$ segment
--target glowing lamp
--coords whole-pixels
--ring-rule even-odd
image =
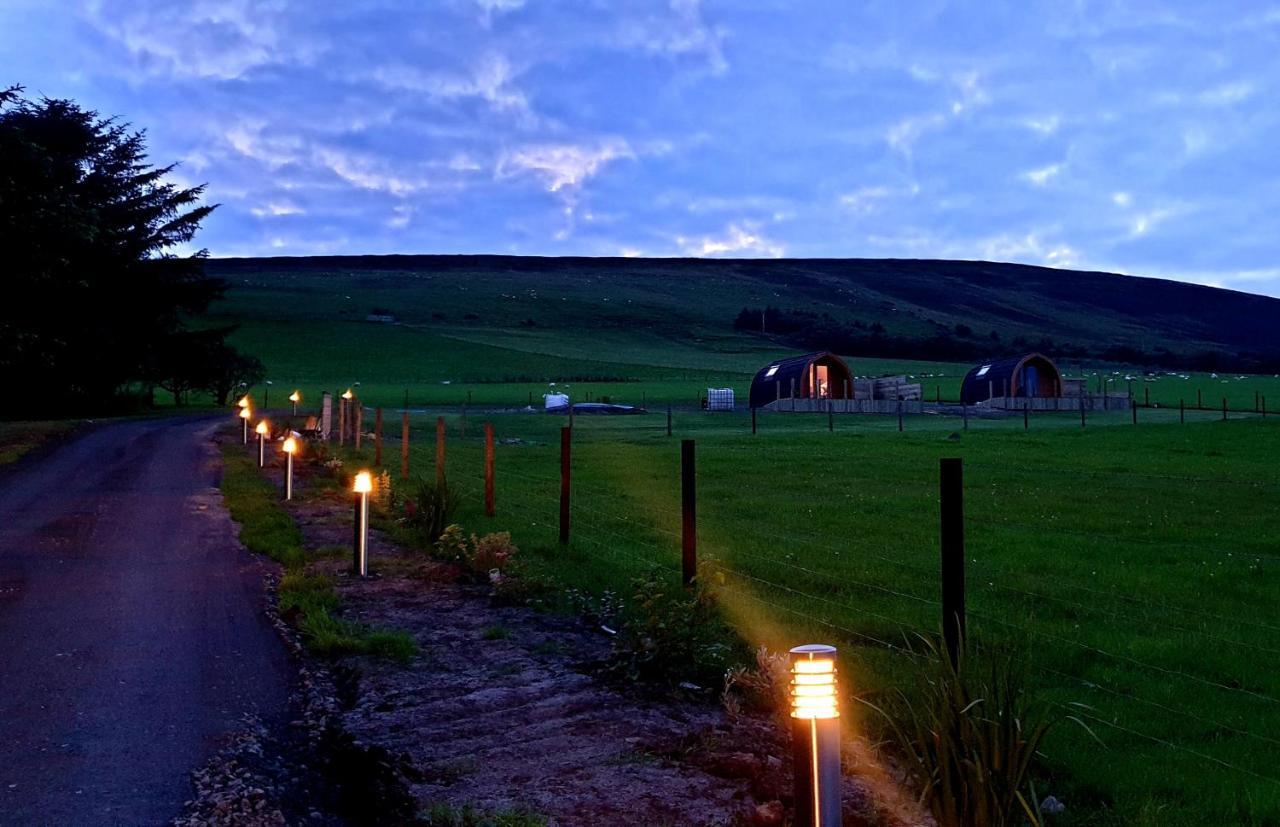
[[[290,402],[297,403],[301,401],[301,395],[299,391],[296,390],[288,397]]]
[[[240,409],[238,414],[242,421],[242,444],[247,444],[249,431],[248,424],[251,414],[250,409],[246,406],[242,406]]]
[[[255,429],[258,441],[258,467],[261,468],[265,467],[265,441],[269,431],[268,423],[266,419],[260,420]]]
[[[791,678],[790,691],[793,742],[796,824],[818,827],[838,827],[841,823],[841,785],[836,654],[835,647],[823,644],[807,644],[790,649]]]
[[[238,407],[242,409],[246,409],[249,407],[250,403],[249,397],[246,395],[240,398],[237,403]]]
[[[239,417],[247,421],[252,416],[250,409],[247,407],[242,406],[239,415]]]
[[[293,458],[298,448],[298,443],[294,436],[290,435],[285,439],[282,447],[286,457],[285,488],[284,492],[286,501],[291,500],[293,491]]]
[[[353,490],[356,495],[355,506],[354,568],[355,573],[362,578],[367,576],[368,571],[369,494],[372,489],[372,479],[370,473],[366,471],[362,471],[356,474],[353,486]]]
[[[350,387],[342,395],[342,399],[350,400],[354,398],[354,395]]]
[[[266,435],[268,432],[268,424],[266,420],[260,420],[255,429],[255,432],[259,435]]]
[[[836,667],[834,659],[835,649],[824,645],[820,651],[812,651],[815,646],[796,647],[807,650],[802,658],[793,660],[791,685],[792,717],[802,719],[826,719],[839,717],[836,693]]]

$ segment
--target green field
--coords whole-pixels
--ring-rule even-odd
[[[744,395],[751,373],[779,352],[758,338],[638,316],[633,326],[593,317],[539,315],[536,327],[441,320],[406,326],[362,323],[341,315],[342,297],[361,287],[358,279],[332,292],[302,278],[285,290],[270,281],[236,286],[218,313],[243,325],[236,342],[267,362],[275,405],[298,386],[312,408],[320,391],[355,384],[365,404],[395,411],[388,431],[387,461],[396,467],[398,412],[408,392],[413,424],[413,468],[432,475],[434,418],[444,414],[449,425],[448,479],[466,495],[459,519],[470,531],[508,530],[537,568],[570,586],[626,592],[629,579],[656,564],[679,576],[679,438],[698,441],[700,555],[720,565],[725,606],[746,640],[779,648],[820,638],[841,645],[849,691],[868,694],[910,682],[917,663],[902,648],[912,633],[938,630],[937,459],[955,455],[965,459],[970,637],[981,648],[1018,651],[1041,698],[1052,704],[1088,704],[1084,714],[1103,747],[1077,726],[1063,726],[1049,741],[1039,791],[1067,802],[1058,824],[1280,825],[1280,671],[1280,620],[1276,620],[1280,479],[1280,421],[1253,414],[1190,411],[1181,425],[1176,405],[1200,388],[1208,407],[1227,395],[1234,411],[1252,410],[1256,391],[1280,404],[1280,381],[1273,377],[1143,376],[1117,367],[1069,366],[1096,381],[1095,372],[1149,391],[1161,408],[1143,409],[1136,427],[1127,413],[1094,414],[1083,430],[1076,415],[1043,415],[971,420],[937,414],[908,417],[902,434],[894,417],[838,416],[831,434],[825,415],[767,414],[753,438],[748,415],[696,412],[693,399],[708,387],[732,386]],[[559,432],[565,418],[519,410],[554,382],[581,400],[589,393],[662,410],[642,416],[575,419],[573,541],[565,550],[556,544]],[[953,399],[966,366],[863,359],[850,358],[855,374],[909,373]],[[497,517],[482,516],[481,423],[487,419],[497,433]],[[664,430],[667,403],[674,404],[674,439]],[[374,285],[364,304],[391,303]],[[433,288],[417,295],[426,310],[436,299]]]

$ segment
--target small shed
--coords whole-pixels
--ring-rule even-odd
[[[750,408],[758,408],[782,398],[815,399],[847,399],[853,397],[853,380],[850,370],[841,358],[830,352],[816,352],[774,361],[760,370],[753,379],[749,397]]]
[[[1063,396],[1065,386],[1060,371],[1051,360],[1039,353],[1030,354],[998,360],[975,366],[965,376],[961,392],[962,403],[968,405],[976,404],[995,398],[1054,398]]]

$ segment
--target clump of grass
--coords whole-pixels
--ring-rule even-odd
[[[889,744],[905,759],[908,770],[920,788],[921,799],[941,827],[966,827],[977,824],[998,827],[1023,823],[1043,824],[1030,778],[1038,750],[1052,728],[1065,717],[1089,729],[1079,718],[1052,714],[1035,703],[1023,689],[1020,672],[1010,660],[993,660],[980,676],[968,670],[963,656],[955,665],[931,640],[922,638],[928,661],[914,695],[899,691],[883,706],[859,699],[887,720]]]
[[[542,816],[523,810],[507,810],[488,812],[477,811],[468,805],[460,809],[444,804],[433,806],[422,814],[422,820],[429,827],[545,827],[547,820]]]
[[[240,540],[249,550],[266,556],[288,569],[300,568],[305,561],[301,534],[294,521],[281,505],[279,491],[258,473],[255,463],[242,451],[235,446],[225,445],[223,449],[224,471],[221,483],[223,498],[233,520],[240,524]]]
[[[504,640],[509,639],[512,635],[511,631],[506,627],[499,625],[494,625],[486,628],[483,632],[481,636],[483,640]]]
[[[453,516],[458,508],[460,501],[457,491],[445,482],[438,486],[434,480],[419,479],[412,503],[410,522],[424,533],[429,543],[435,543],[450,525]]]

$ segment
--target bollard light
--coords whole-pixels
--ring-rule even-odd
[[[372,490],[372,479],[369,471],[362,471],[356,474],[352,491],[356,494],[355,508],[354,570],[359,577],[367,577],[368,571],[368,531],[369,495]]]
[[[282,447],[286,457],[285,489],[285,501],[292,500],[293,476],[293,458],[298,448],[298,443],[294,436],[290,435],[285,440]]]
[[[297,414],[297,407],[302,398],[299,391],[295,389],[288,398],[292,405],[292,413],[295,417]]]
[[[836,648],[825,644],[809,644],[790,649],[791,681],[790,687],[795,786],[796,824],[814,827],[838,827],[841,823],[841,782],[839,736],[839,708],[837,694]]]
[[[354,398],[353,390],[349,388],[342,394],[342,398],[346,400],[350,400]]]
[[[262,469],[265,465],[265,440],[269,430],[268,424],[266,419],[260,420],[255,429],[258,441],[258,467]]]
[[[248,438],[248,423],[251,416],[251,410],[247,407],[242,406],[240,409],[239,416],[242,421],[242,444],[247,444]]]
[[[238,399],[237,406],[243,409],[250,407],[250,401],[247,394]]]

